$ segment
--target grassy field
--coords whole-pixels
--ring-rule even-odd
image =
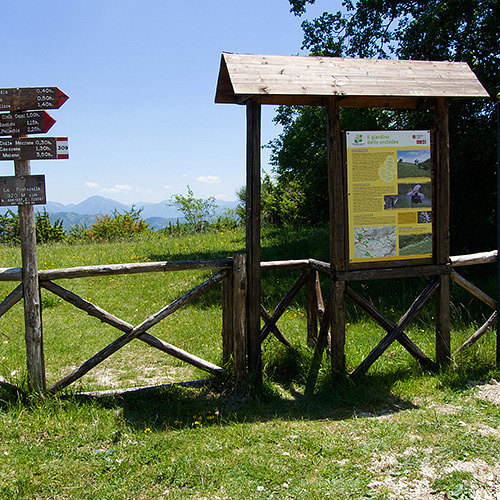
[[[43,399],[0,388],[0,499],[325,499],[491,499],[500,498],[500,424],[498,371],[495,367],[493,332],[487,333],[476,345],[459,355],[447,369],[436,373],[424,372],[398,344],[392,345],[363,378],[355,382],[331,378],[328,359],[323,360],[314,394],[303,394],[312,354],[306,346],[304,296],[300,294],[277,324],[295,347],[288,350],[270,336],[263,345],[264,388],[254,395],[244,387],[234,388],[229,380],[219,380],[200,388],[175,386],[112,397],[82,397],[75,392],[159,384],[207,378],[205,373],[166,356],[135,340],[63,393]],[[123,243],[39,246],[38,253],[40,269],[111,263],[225,257],[244,249],[244,232],[177,237],[154,235]],[[60,281],[62,285],[134,325],[210,275],[211,271],[120,276]],[[119,333],[44,291],[42,295],[46,363],[49,385],[114,340]],[[221,360],[221,326],[220,287],[161,322],[150,332],[162,339],[218,364]],[[328,261],[328,234],[319,228],[288,231],[267,231],[263,239],[263,260],[312,257]],[[21,302],[0,319],[0,376],[24,388],[26,383],[22,306]],[[425,285],[424,279],[369,282],[355,286],[395,322]],[[348,303],[347,320],[347,366],[352,370],[385,333]],[[489,311],[466,293],[453,286],[452,309],[452,350],[458,347],[483,322]],[[298,276],[298,271],[272,272],[263,275],[263,303],[271,311]],[[434,357],[433,307],[431,303],[406,332],[430,357]],[[468,276],[494,296],[494,271],[489,268]],[[18,248],[1,246],[0,267],[20,266],[20,253]],[[0,295],[3,299],[16,284],[1,282]]]

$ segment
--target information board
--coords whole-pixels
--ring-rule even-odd
[[[347,149],[348,211],[349,255],[349,262],[384,261],[432,257],[432,161],[429,131],[351,131],[346,133]]]
[[[46,204],[45,175],[27,175],[25,176],[18,176],[0,177],[0,206],[16,206],[23,205]]]

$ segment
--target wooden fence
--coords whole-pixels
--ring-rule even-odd
[[[245,254],[236,254],[232,258],[211,260],[118,264],[45,270],[39,271],[40,286],[97,319],[114,327],[124,333],[106,347],[49,387],[48,392],[55,392],[73,383],[131,341],[137,339],[165,353],[215,375],[224,373],[224,368],[191,354],[148,333],[149,329],[194,299],[201,296],[218,283],[222,283],[222,364],[233,362],[236,377],[244,377],[247,371],[248,345],[259,345],[272,333],[278,341],[290,347],[290,343],[276,323],[303,287],[306,291],[307,331],[307,344],[315,349],[306,390],[314,389],[318,368],[325,349],[332,346],[332,336],[330,330],[330,299],[324,299],[320,284],[320,273],[331,274],[330,264],[313,259],[261,262],[261,271],[292,269],[301,271],[298,279],[270,314],[261,304],[260,310],[261,320],[260,339],[249,341],[246,316],[247,264]],[[215,270],[213,275],[136,326],[126,322],[68,290],[54,281],[110,275],[203,270]],[[364,374],[393,341],[397,341],[426,368],[435,364],[406,334],[404,330],[433,295],[439,286],[439,279],[431,276],[429,283],[396,325],[377,310],[369,300],[356,291],[347,282],[345,295],[388,333],[352,373],[352,377]],[[451,257],[449,265],[441,266],[422,266],[422,272],[413,275],[431,275],[450,274],[453,281],[493,309],[491,316],[456,352],[468,347],[494,325],[497,315],[497,302],[458,273],[456,267],[497,262],[497,251],[485,253]],[[4,315],[11,307],[23,298],[22,269],[18,268],[0,269],[0,281],[22,281],[0,304],[0,316]],[[369,270],[351,272],[349,279],[362,280],[398,277],[402,270],[380,269],[373,272]]]

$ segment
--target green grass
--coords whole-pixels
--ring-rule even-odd
[[[227,378],[201,388],[175,386],[106,398],[76,396],[75,391],[139,386],[206,378],[206,374],[134,340],[62,394],[42,398],[0,388],[0,499],[270,499],[494,498],[500,494],[499,458],[500,414],[497,404],[478,397],[483,383],[500,376],[494,362],[494,335],[490,331],[471,348],[460,354],[448,368],[435,373],[423,372],[415,361],[395,342],[360,380],[332,379],[327,356],[323,358],[314,394],[304,395],[313,352],[306,345],[304,293],[300,293],[277,324],[295,347],[288,350],[270,335],[263,345],[264,384],[261,392],[252,395],[243,385],[236,389]],[[39,268],[55,268],[108,263],[226,257],[244,249],[243,231],[174,238],[155,235],[124,243],[79,245],[43,245],[38,248]],[[210,275],[204,271],[63,280],[59,283],[134,325]],[[113,340],[119,333],[44,291],[42,298],[47,375],[50,384]],[[160,323],[150,333],[218,364],[221,358],[220,287]],[[328,261],[327,231],[301,229],[288,232],[267,231],[263,237],[263,260],[312,257]],[[26,377],[22,307],[21,302],[0,319],[0,375],[24,388]],[[393,321],[397,321],[425,285],[425,278],[358,283],[352,285]],[[385,334],[348,302],[346,348],[348,369],[354,368]],[[452,308],[452,350],[468,338],[490,312],[475,299],[453,285]],[[271,311],[301,271],[266,271],[263,276],[263,301]],[[431,302],[406,332],[429,356],[434,357],[434,308]],[[0,267],[19,266],[19,249],[0,246]],[[489,271],[465,275],[494,296],[495,282]],[[17,284],[1,282],[1,298]]]

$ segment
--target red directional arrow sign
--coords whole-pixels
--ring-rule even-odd
[[[0,135],[23,135],[37,133],[46,133],[56,121],[45,111],[31,111],[29,112],[0,113]]]
[[[25,88],[18,88],[0,89],[0,110],[9,111],[33,110],[42,109],[59,109],[69,97],[57,87],[27,87]]]

